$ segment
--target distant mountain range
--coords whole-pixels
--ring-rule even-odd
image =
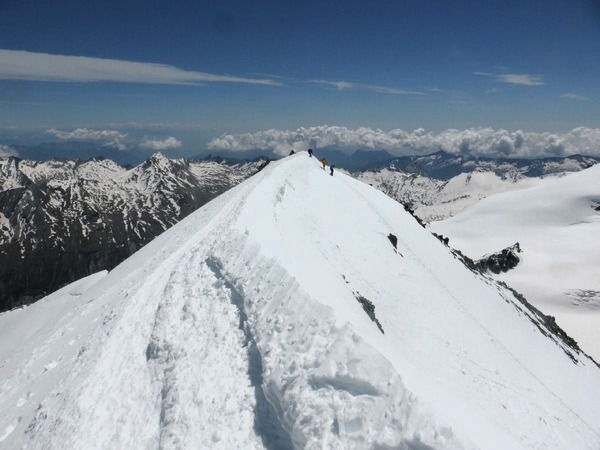
[[[431,155],[402,157],[391,160],[384,166],[373,169],[354,172],[355,177],[375,187],[400,202],[408,205],[415,211],[416,215],[426,222],[448,218],[466,209],[489,195],[533,186],[543,178],[561,176],[570,172],[579,172],[599,162],[597,158],[577,155],[564,158],[549,158],[533,160],[511,159],[469,158],[444,152],[438,152]]]
[[[596,164],[600,159],[588,156],[576,155],[565,157],[554,157],[534,159],[500,158],[475,157],[467,155],[449,153],[441,150],[433,154],[404,156],[395,156],[384,150],[358,150],[350,154],[337,150],[320,149],[315,151],[315,157],[327,159],[328,163],[347,170],[354,173],[368,171],[376,171],[385,169],[420,175],[439,180],[448,180],[462,173],[481,172],[492,172],[502,178],[515,180],[524,177],[541,177],[556,173],[578,171]]]
[[[268,162],[267,157],[244,161],[220,156],[209,156],[201,160],[171,159],[157,153],[136,167],[126,168],[109,159],[32,161],[11,157],[0,157],[0,311],[28,303],[72,281],[100,270],[110,269],[168,228],[207,202],[260,170]],[[395,157],[384,151],[358,151],[350,156],[336,151],[319,150],[314,154],[318,158],[327,158],[329,163],[352,171],[353,175],[416,210],[417,215],[427,222],[453,216],[492,193],[518,189],[535,182],[536,178],[581,170],[598,162],[595,158],[579,156],[530,160],[472,158],[440,152],[425,156]]]
[[[492,171],[501,176],[509,177],[513,174],[520,173],[531,178],[548,174],[552,167],[557,171],[571,170],[560,166],[565,164],[581,167],[573,170],[580,170],[588,164],[595,164],[599,158],[578,155],[536,159],[498,158],[475,157],[467,154],[448,153],[442,150],[432,154],[404,156],[393,155],[385,150],[365,150],[359,149],[351,152],[328,148],[316,148],[315,154],[319,159],[325,158],[329,163],[352,172],[358,172],[386,168],[393,168],[409,173],[415,173],[437,179],[447,180],[461,173],[476,171]],[[24,160],[45,161],[55,159],[86,160],[93,156],[106,158],[124,166],[134,166],[140,164],[152,155],[152,151],[138,147],[129,148],[125,151],[91,141],[63,141],[59,142],[47,142],[35,145],[11,145],[18,157]],[[226,159],[247,160],[259,158],[278,159],[282,156],[270,150],[256,149],[241,151],[200,150],[192,157],[187,156],[184,158],[195,160],[217,157]],[[181,158],[186,153],[177,149],[172,149],[168,151],[171,158]]]
[[[127,169],[108,159],[98,158],[86,161],[54,160],[43,162],[28,161],[12,157],[0,158],[0,304],[0,311],[33,301],[75,280],[100,270],[112,268],[168,228],[204,204],[258,171],[267,164],[268,160],[234,161],[215,158],[201,161],[173,160],[157,154],[132,169]]]
[[[576,172],[590,167],[599,162],[599,158],[579,155],[534,159],[495,158],[474,157],[440,151],[429,155],[421,156],[406,156],[395,158],[389,161],[384,165],[389,169],[418,174],[441,180],[448,180],[462,173],[481,172],[492,172],[504,179],[518,180],[523,177],[543,177],[549,175],[566,172]]]
[[[105,145],[101,145],[93,141],[63,141],[59,142],[47,142],[35,145],[10,145],[20,159],[36,161],[47,161],[55,159],[87,160],[93,157],[109,159],[125,167],[135,166],[142,163],[157,151],[135,147],[122,150]],[[174,159],[181,158],[192,160],[202,160],[211,159],[215,157],[230,160],[276,159],[281,156],[265,150],[213,152],[199,151],[193,156],[183,156],[186,152],[171,148],[168,152],[170,158]]]

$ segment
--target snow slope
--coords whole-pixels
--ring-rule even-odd
[[[274,163],[181,221],[109,273],[82,281],[24,309],[0,314],[0,446],[7,448],[247,448],[554,449],[596,449],[600,447],[600,370],[587,356],[569,348],[545,329],[538,317],[490,279],[471,272],[394,201],[377,190],[338,172],[332,177],[303,152]],[[371,319],[357,299],[372,303],[384,334]],[[397,235],[397,250],[390,244],[389,233]],[[36,323],[36,330],[29,330],[26,323]]]
[[[519,242],[522,249],[522,262],[513,270],[499,276],[547,314],[556,316],[557,321],[596,361],[600,361],[600,168],[596,165],[583,171],[557,179],[545,180],[538,186],[520,191],[495,195],[487,198],[472,208],[451,219],[431,224],[431,230],[451,238],[449,244],[475,259]]]

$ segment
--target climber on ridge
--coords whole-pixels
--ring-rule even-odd
[[[309,148],[308,151],[309,157],[312,157],[313,153],[313,150]]]
[[[323,169],[324,171],[327,163],[327,161],[324,157],[322,160],[321,158],[322,167],[323,165]]]

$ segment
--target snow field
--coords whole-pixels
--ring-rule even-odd
[[[270,165],[255,176],[222,195],[154,240],[106,276],[100,276],[75,298],[64,292],[21,310],[46,325],[26,340],[19,314],[0,315],[0,354],[10,357],[0,368],[0,445],[9,448],[317,448],[350,449],[373,448],[598,449],[600,443],[600,370],[585,355],[572,353],[560,343],[541,334],[536,317],[490,279],[471,272],[397,204],[382,193],[338,172],[332,177],[303,152]],[[37,357],[36,378],[47,364],[56,378],[37,378],[28,383],[20,374]],[[357,300],[360,295],[373,303],[383,334]],[[21,415],[13,415],[14,406],[34,390],[35,395]],[[53,305],[56,323],[40,305]],[[398,236],[398,250],[389,243],[388,233]],[[47,334],[57,338],[46,346]]]
[[[600,167],[594,167],[557,179],[545,180],[538,186],[517,192],[500,194],[489,197],[474,207],[451,219],[431,224],[431,229],[450,238],[450,245],[459,249],[472,258],[476,259],[487,253],[493,253],[519,241],[522,251],[519,256],[522,260],[516,268],[497,277],[513,287],[544,312],[557,318],[557,323],[579,342],[583,350],[600,362],[600,311],[596,306],[595,297],[600,296],[600,214],[591,207],[600,199]]]

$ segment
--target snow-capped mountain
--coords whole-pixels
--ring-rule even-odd
[[[45,162],[26,161],[12,157],[0,158],[0,251],[3,255],[0,266],[0,310],[27,303],[72,281],[102,269],[110,269],[156,236],[205,203],[259,170],[265,164],[264,160],[234,164],[218,161],[199,161],[173,160],[157,154],[130,171],[108,159],[94,159],[87,161],[54,160]]]
[[[444,219],[455,215],[474,205],[489,195],[497,193],[522,189],[536,185],[542,178],[503,179],[492,172],[480,172],[464,173],[447,180],[439,180],[423,175],[384,168],[374,171],[368,171],[355,174],[356,178],[369,184],[385,193],[392,198],[408,206],[415,211],[416,215],[425,222]]]
[[[439,221],[453,216],[472,206],[489,195],[502,192],[514,191],[533,186],[546,177],[559,177],[568,173],[580,171],[597,163],[597,159],[591,157],[575,156],[564,158],[549,158],[533,160],[513,159],[468,158],[461,155],[453,155],[442,151],[429,155],[398,158],[382,168],[353,173],[357,178],[375,187],[401,203],[409,205],[424,222]]]
[[[510,179],[515,180],[525,177],[543,177],[554,174],[579,171],[598,163],[598,158],[588,156],[576,155],[561,157],[530,159],[518,158],[497,158],[475,157],[468,154],[452,154],[444,151],[440,151],[435,153],[423,156],[417,155],[400,157],[392,160],[387,167],[406,172],[422,174],[436,179],[447,180],[463,173],[478,172],[491,172],[503,179]]]
[[[329,174],[303,152],[274,163],[182,220],[107,274],[102,272],[69,286],[28,307],[0,314],[0,444],[10,448],[279,448],[592,449],[600,448],[600,368],[521,298],[484,275],[468,270],[458,257],[420,225],[400,205],[376,189],[341,173]]]
[[[476,259],[487,253],[492,253],[518,242],[521,250],[519,263],[514,269],[496,276],[523,294],[534,304],[548,314],[555,316],[558,324],[577,340],[586,351],[600,362],[600,207],[600,166],[596,166],[558,179],[547,179],[532,188],[490,196],[473,207],[450,219],[430,224],[431,230],[450,238],[450,245],[460,250],[470,257]]]

